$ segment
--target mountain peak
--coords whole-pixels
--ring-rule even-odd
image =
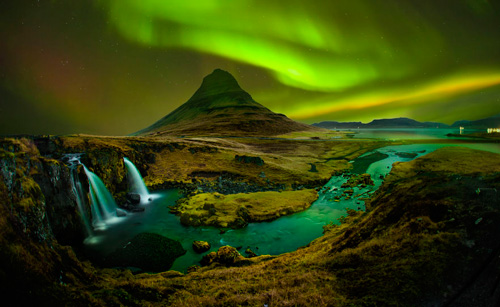
[[[204,78],[200,87],[194,94],[191,98],[190,101],[196,100],[207,97],[229,92],[234,92],[243,91],[234,77],[228,72],[221,69],[215,69],[213,72],[205,77]]]
[[[204,78],[200,87],[189,100],[172,112],[145,129],[138,131],[133,135],[151,135],[155,136],[168,135],[214,135],[223,136],[230,135],[235,136],[276,135],[296,131],[312,130],[316,128],[290,120],[284,115],[275,113],[257,102],[245,91],[241,88],[236,80],[229,72],[220,69],[216,69]]]

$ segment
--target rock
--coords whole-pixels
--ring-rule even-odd
[[[133,193],[128,193],[126,194],[126,198],[131,204],[135,205],[139,204],[141,200],[141,196],[139,194]]]
[[[127,216],[127,212],[125,210],[118,208],[117,207],[116,212],[117,216],[119,217],[123,217]]]
[[[228,246],[221,246],[217,252],[212,252],[204,256],[200,262],[204,266],[209,265],[215,262],[224,265],[228,266],[233,265],[239,260],[244,259],[244,258],[234,247]]]
[[[203,266],[207,266],[211,264],[215,259],[217,257],[217,253],[215,252],[210,252],[210,253],[202,257],[201,261],[200,259],[200,264]]]
[[[123,246],[117,249],[108,256],[105,261],[106,266],[111,267],[136,267],[149,272],[159,272],[169,270],[176,258],[186,253],[179,241],[174,240],[154,233],[140,233]]]
[[[233,247],[229,246],[221,246],[217,252],[217,256],[215,260],[220,263],[223,264],[229,265],[234,264],[234,263],[237,259],[241,257],[240,253]]]
[[[318,172],[315,164],[313,163],[309,163],[309,164],[311,167],[309,171],[310,172]]]
[[[203,253],[209,250],[210,250],[211,246],[208,242],[204,241],[194,241],[192,244],[193,250],[197,253]]]
[[[200,266],[196,265],[191,265],[193,266],[189,266],[187,269],[187,272],[190,273],[197,272],[200,268]]]
[[[246,254],[248,258],[257,257],[257,254],[252,251],[251,248],[247,248],[245,251],[245,255]]]
[[[239,162],[250,164],[254,164],[258,166],[260,166],[264,165],[264,163],[263,159],[259,157],[255,157],[243,155],[244,156],[235,155],[235,160]]]
[[[359,185],[365,185],[365,187],[368,185],[372,185],[373,187],[374,183],[371,178],[370,174],[365,173],[359,175],[353,176],[347,180],[348,181],[341,185],[342,188],[352,187],[350,188],[355,187]]]

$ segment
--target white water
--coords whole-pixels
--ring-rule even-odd
[[[77,205],[82,221],[84,225],[87,238],[93,234],[93,230],[90,225],[87,211],[85,209],[85,203],[84,192],[80,181],[78,177],[77,168],[81,163],[80,158],[81,154],[69,154],[68,157],[68,162],[70,166],[71,182],[72,190],[75,196],[76,201]]]
[[[387,154],[387,158],[372,163],[366,171],[371,175],[376,185],[363,188],[355,186],[353,196],[349,200],[342,196],[337,202],[335,196],[340,196],[345,191],[340,187],[347,179],[342,176],[335,176],[323,187],[319,197],[308,210],[288,216],[285,216],[271,222],[253,223],[242,229],[230,230],[223,234],[217,229],[209,227],[186,227],[181,225],[178,217],[170,213],[167,205],[172,205],[179,196],[175,190],[156,193],[158,197],[146,207],[144,212],[134,213],[129,214],[122,224],[110,227],[87,243],[93,243],[91,247],[96,254],[107,254],[125,243],[138,233],[143,232],[154,232],[179,241],[188,252],[176,260],[172,268],[183,272],[188,266],[196,264],[202,257],[192,251],[191,245],[194,240],[204,240],[211,243],[213,252],[219,247],[228,244],[234,246],[250,247],[259,254],[279,254],[292,251],[304,245],[321,236],[323,230],[322,226],[331,222],[338,223],[338,219],[346,213],[346,208],[358,210],[364,208],[363,198],[368,197],[381,185],[384,177],[390,172],[393,163],[399,161],[404,162],[429,153],[441,147],[458,145],[430,144],[389,146],[375,150]],[[468,147],[496,152],[500,152],[500,146],[496,144],[470,144]],[[397,152],[415,153],[417,157],[400,157]]]
[[[149,192],[146,186],[140,173],[133,163],[125,157],[122,159],[124,159],[125,165],[128,171],[128,176],[130,191],[134,193],[139,194],[141,197],[141,202],[145,202],[142,200],[146,200],[149,199]]]
[[[89,170],[86,166],[82,164],[89,181],[89,193],[91,197],[92,227],[93,225],[94,230],[102,230],[106,229],[108,225],[118,222],[121,218],[118,217],[116,212],[117,206],[113,197],[100,178],[95,174]]]

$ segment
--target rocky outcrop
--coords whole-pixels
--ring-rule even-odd
[[[39,242],[51,240],[55,237],[64,245],[81,241],[86,235],[76,207],[76,202],[71,187],[70,169],[60,161],[40,156],[38,151],[32,140],[24,139],[4,139],[1,143],[4,149],[0,149],[0,159],[1,171],[0,182],[5,186],[7,199],[5,205],[10,204],[10,213],[23,232]]]
[[[250,164],[254,164],[257,166],[263,166],[264,164],[264,162],[262,158],[258,157],[248,156],[244,155],[240,156],[241,155],[235,155],[235,160],[239,162]]]
[[[350,187],[352,188],[358,186],[365,187],[368,185],[372,185],[373,187],[374,183],[371,178],[370,174],[364,173],[365,174],[355,175],[351,176],[344,184],[342,184],[341,188],[346,188]]]
[[[197,253],[203,253],[209,250],[210,250],[211,246],[208,242],[204,241],[194,241],[192,244],[193,250]]]
[[[107,257],[105,262],[107,266],[114,267],[134,267],[149,272],[159,272],[169,270],[175,260],[186,253],[179,241],[173,240],[157,234],[151,233],[140,233],[129,241],[124,246],[117,249]]]
[[[236,248],[229,246],[221,246],[217,252],[212,252],[204,256],[200,262],[203,266],[207,266],[213,263],[216,263],[222,265],[229,266],[233,265],[237,262],[245,258],[240,254]]]
[[[249,246],[245,251],[245,253],[249,259],[250,258],[256,257],[258,256]]]
[[[64,286],[68,284],[77,285],[91,281],[95,278],[76,257],[71,248],[61,246],[58,242],[76,240],[83,235],[79,218],[75,211],[74,202],[68,189],[70,185],[68,168],[57,160],[41,157],[32,140],[26,139],[1,139],[0,146],[0,273],[1,294],[7,294],[18,305],[69,305],[70,290]],[[75,293],[74,300],[82,297]]]

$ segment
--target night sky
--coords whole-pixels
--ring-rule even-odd
[[[495,0],[303,0],[202,0],[198,1],[180,0],[10,0],[0,2],[0,134],[54,134],[85,133],[109,135],[125,135],[146,127],[187,101],[199,86],[203,77],[218,68],[230,71],[255,100],[274,111],[306,123],[328,120],[368,122],[375,118],[408,117],[421,121],[437,121],[450,124],[459,119],[479,119],[500,113],[500,3]]]

